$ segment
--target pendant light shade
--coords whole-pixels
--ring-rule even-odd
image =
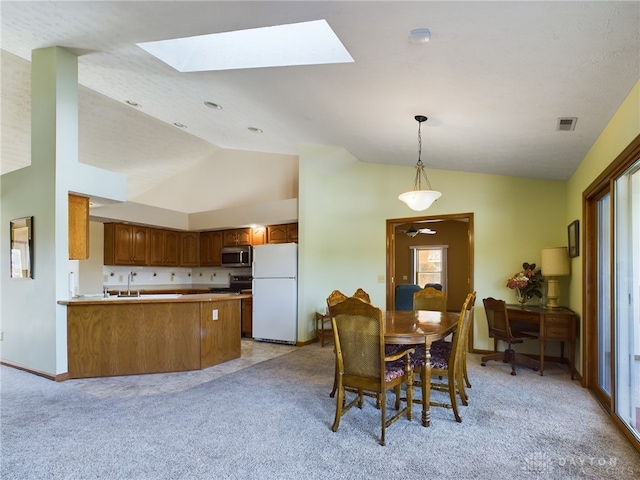
[[[416,172],[413,189],[402,194],[398,198],[409,206],[413,211],[423,211],[430,207],[434,201],[441,197],[441,192],[433,190],[427,176],[421,157],[422,142],[421,135],[421,124],[428,118],[419,114],[415,118],[419,125],[418,130],[418,160],[416,166]],[[422,189],[422,181],[424,177],[426,189]]]

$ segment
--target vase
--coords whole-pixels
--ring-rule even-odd
[[[524,290],[520,289],[515,289],[516,291],[517,300],[520,305],[525,305],[528,299]]]

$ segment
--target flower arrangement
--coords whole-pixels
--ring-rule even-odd
[[[544,280],[541,273],[541,270],[536,270],[536,263],[530,264],[525,262],[522,266],[523,270],[518,272],[507,280],[507,287],[516,290],[518,297],[518,301],[523,304],[531,298],[535,297],[542,298],[542,287]]]

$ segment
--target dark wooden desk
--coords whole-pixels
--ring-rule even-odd
[[[425,351],[421,371],[422,397],[421,402],[423,407],[422,412],[422,423],[425,427],[430,425],[431,361],[430,347],[432,342],[443,338],[456,328],[460,314],[458,313],[430,311],[405,311],[398,310],[383,312],[383,318],[385,322],[385,343],[405,345],[425,343]]]
[[[568,308],[562,307],[550,309],[538,306],[507,305],[508,320],[521,331],[535,332],[539,336],[540,346],[540,376],[544,371],[544,364],[545,342],[549,340],[561,342],[561,357],[564,362],[564,342],[570,342],[570,356],[568,360],[572,379],[574,378],[574,367],[576,340],[578,333],[578,321],[577,314]]]

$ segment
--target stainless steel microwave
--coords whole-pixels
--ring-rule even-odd
[[[252,257],[252,246],[238,246],[236,247],[223,247],[221,251],[221,265],[224,267],[251,267]]]

